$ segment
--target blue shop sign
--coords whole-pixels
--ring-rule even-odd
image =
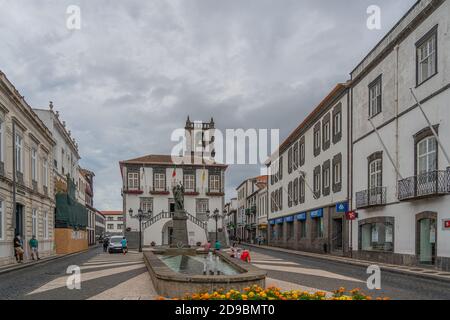
[[[275,220],[275,223],[278,224],[283,224],[284,220],[283,218],[279,218]]]
[[[271,225],[275,225],[275,220],[270,220],[269,223]]]
[[[343,202],[341,203],[337,203],[336,206],[336,212],[341,213],[345,213],[349,211],[348,208],[349,208],[348,203],[349,202]]]
[[[288,216],[290,217],[285,217],[284,220],[284,222],[286,222],[290,223],[294,221],[294,216]]]
[[[296,219],[299,221],[305,221],[307,220],[307,216],[306,212],[302,213],[296,215]]]
[[[310,217],[313,218],[319,218],[323,217],[323,208],[319,209],[318,209],[310,212]]]

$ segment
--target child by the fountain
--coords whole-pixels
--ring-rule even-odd
[[[242,253],[241,258],[242,261],[249,263],[251,262],[250,254],[248,250],[244,250]]]

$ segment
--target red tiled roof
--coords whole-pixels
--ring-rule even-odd
[[[300,137],[303,132],[308,126],[312,120],[314,120],[315,116],[321,112],[323,108],[326,108],[330,102],[332,102],[335,97],[339,95],[343,92],[350,86],[350,82],[345,83],[338,83],[332,90],[315,108],[298,126],[283,142],[280,146],[277,151],[280,156],[285,150],[287,150],[291,144]],[[271,156],[266,162],[266,165],[270,164],[271,160]]]
[[[175,165],[185,165],[214,166],[227,167],[227,165],[217,163],[213,161],[208,161],[207,159],[199,157],[182,156],[160,155],[148,155],[136,158],[122,161],[120,161],[120,164],[152,164]]]
[[[109,215],[122,215],[123,213],[123,211],[98,211],[101,213],[106,216]]]

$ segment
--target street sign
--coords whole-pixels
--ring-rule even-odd
[[[443,223],[444,229],[449,230],[450,230],[450,220],[444,220]]]
[[[348,202],[344,202],[340,203],[337,203],[336,206],[336,212],[339,213],[344,213],[348,212]]]
[[[349,220],[356,220],[358,217],[358,213],[355,211],[348,211],[350,212],[346,212],[346,219]]]

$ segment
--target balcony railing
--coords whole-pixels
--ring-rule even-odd
[[[450,170],[445,171],[432,171],[398,181],[399,197],[399,201],[411,199],[434,196],[442,195],[450,193]]]
[[[364,208],[375,206],[385,205],[386,203],[386,187],[376,187],[370,189],[361,191],[356,193],[356,205],[357,209]]]

